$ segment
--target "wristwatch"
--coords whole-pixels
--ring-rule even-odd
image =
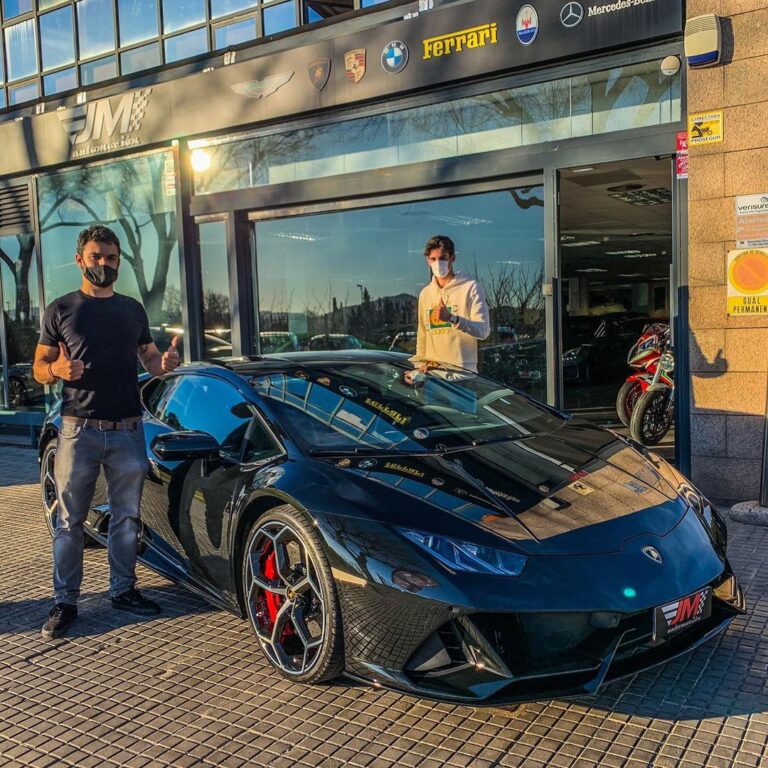
[[[448,319],[449,323],[455,326],[457,325],[459,321],[459,317],[457,315],[451,314]]]

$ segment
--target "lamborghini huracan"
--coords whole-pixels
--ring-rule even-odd
[[[322,352],[318,351],[185,365],[166,377],[146,380],[141,387],[148,468],[142,503],[141,562],[217,605],[248,619],[268,661],[288,679],[312,684],[342,675],[425,697],[473,704],[509,702],[593,693],[604,682],[654,666],[696,647],[722,632],[746,604],[726,556],[726,529],[715,507],[676,469],[640,445],[561,412],[483,376],[444,365],[416,372],[406,356],[388,351]],[[60,417],[53,411],[43,429],[40,446],[42,498],[48,526],[56,526],[55,452]],[[95,542],[107,542],[110,506],[100,483],[85,530]]]

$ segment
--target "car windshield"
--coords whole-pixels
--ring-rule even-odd
[[[300,446],[313,453],[413,452],[462,450],[492,442],[521,439],[534,434],[548,434],[558,429],[567,417],[492,380],[465,370],[443,366],[432,368],[426,373],[416,373],[406,359],[398,361],[314,363],[274,372],[258,374],[249,379],[251,385],[264,400],[266,406]]]

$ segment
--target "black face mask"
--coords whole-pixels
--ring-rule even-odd
[[[95,286],[101,288],[110,286],[115,282],[118,276],[118,269],[105,265],[97,265],[92,267],[85,267],[82,269],[84,277]]]

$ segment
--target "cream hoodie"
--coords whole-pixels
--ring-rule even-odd
[[[441,290],[434,276],[429,284],[423,288],[419,296],[418,307],[417,349],[413,361],[431,361],[448,363],[476,371],[478,362],[478,341],[487,338],[490,332],[489,312],[481,284],[458,271],[450,282]],[[437,318],[441,298],[451,313],[459,318],[458,328]]]

